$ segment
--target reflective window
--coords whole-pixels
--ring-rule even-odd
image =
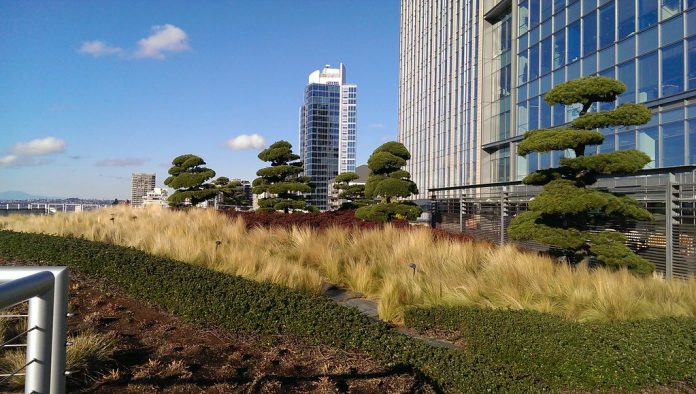
[[[696,10],[695,10],[688,12],[687,17],[686,25],[687,27],[687,35],[691,35],[695,33],[696,33]]]
[[[669,47],[662,49],[662,95],[665,96],[681,92],[684,88],[683,73],[684,75],[683,44],[680,42]]]
[[[528,122],[527,103],[525,102],[517,105],[517,120],[518,118],[517,127],[517,134],[520,135],[528,131]]]
[[[659,161],[659,146],[658,131],[657,127],[650,127],[639,131],[638,140],[638,149],[647,154],[651,158],[651,162],[647,164],[644,168],[648,169],[657,167],[656,166]]]
[[[689,144],[688,158],[689,164],[696,164],[696,119],[687,121],[688,127],[688,146]]]
[[[542,12],[541,20],[544,21],[552,16],[552,8],[553,2],[548,0],[541,0],[541,14]]]
[[[565,0],[554,0],[554,13],[556,13],[565,8]]]
[[[523,84],[527,82],[528,61],[527,60],[527,51],[523,51],[518,57],[518,84]]]
[[[611,44],[615,41],[615,9],[614,4],[612,1],[611,3],[603,7],[599,11],[600,28],[599,47],[603,48]]]
[[[565,9],[562,10],[562,11],[554,15],[554,32],[561,30],[566,26],[565,19]]]
[[[563,31],[555,34],[554,37],[553,65],[554,70],[555,69],[564,65],[565,63],[565,35]]]
[[[518,16],[519,36],[527,32],[529,27],[529,21],[528,14],[529,14],[527,2],[528,1],[524,0],[519,5],[518,12]]]
[[[596,51],[597,45],[597,17],[596,12],[593,12],[582,18],[583,24],[583,55],[587,55],[592,53]]]
[[[551,164],[551,157],[550,152],[545,152],[539,154],[540,169],[545,169],[550,168]]]
[[[618,97],[618,102],[619,104],[627,102],[635,102],[635,60],[629,60],[631,61],[622,64],[617,67],[618,75],[618,79],[622,81],[626,86],[626,90],[623,94]]]
[[[639,54],[643,54],[643,53],[651,51],[657,48],[658,44],[658,38],[657,29],[656,27],[649,30],[640,33],[639,38]]]
[[[529,80],[533,80],[539,77],[539,46],[538,44],[531,47],[529,51]]]
[[[540,8],[539,10],[540,2],[542,0],[529,0],[529,20],[530,28],[534,28],[538,25],[540,21],[539,16],[540,18]]]
[[[631,131],[623,132],[618,134],[618,150],[622,150],[635,149],[636,143],[635,130],[629,130]]]
[[[565,78],[569,81],[577,78],[580,77],[580,61],[576,61],[575,63],[570,64],[567,68],[567,78]]]
[[[656,99],[658,96],[658,79],[655,74],[658,69],[658,55],[656,51],[638,58],[638,102],[644,102]]]
[[[574,21],[579,18],[580,18],[580,2],[578,1],[568,6],[567,11],[567,15],[569,23],[570,22]]]
[[[597,58],[596,54],[594,54],[584,58],[582,61],[583,63],[583,75],[586,76],[592,75],[596,73],[597,71]]]
[[[599,54],[599,68],[604,69],[613,65],[616,64],[614,50],[614,46],[610,47],[602,50]]]
[[[678,16],[669,20],[661,25],[661,37],[662,45],[668,44],[683,38],[683,26],[682,17]]]
[[[551,107],[542,99],[540,99],[540,120],[539,127],[542,128],[549,128],[551,125],[551,117],[552,119],[551,111]]]
[[[603,142],[599,147],[599,153],[607,153],[614,152],[616,147],[615,140],[615,136],[612,131],[607,133],[607,131],[605,130],[601,130],[607,134]]]
[[[696,37],[693,37],[687,40],[688,54],[688,88],[692,89],[696,88]]]
[[[552,19],[549,19],[542,23],[541,28],[541,34],[542,38],[546,38],[552,34]]]
[[[564,105],[560,104],[557,104],[552,107],[553,117],[553,122],[554,126],[556,126],[561,125],[565,123],[565,109]]]
[[[557,70],[553,73],[553,84],[556,85],[565,82],[565,70],[566,69],[562,68]]]
[[[538,160],[538,154],[535,152],[533,152],[527,155],[527,161],[528,169],[529,173],[535,172],[539,169]]]
[[[662,140],[663,146],[663,161],[662,166],[666,167],[684,165],[684,149],[685,145],[684,136],[684,125],[681,121],[679,122],[670,123],[662,125],[663,136]]]
[[[552,44],[550,36],[549,38],[545,39],[541,42],[541,70],[540,75],[544,75],[551,71],[552,59]]]
[[[652,26],[657,23],[658,15],[658,0],[638,0],[638,10],[639,30]]]
[[[618,44],[618,52],[617,54],[618,62],[622,62],[629,59],[633,58],[635,55],[635,37],[631,37],[626,39]]]
[[[617,0],[618,16],[618,38],[619,40],[626,37],[635,31],[635,0]]]
[[[528,126],[529,130],[534,130],[539,128],[538,116],[539,112],[539,96],[529,100],[528,106],[529,116]]]
[[[678,14],[681,10],[681,0],[660,0],[661,4],[661,20],[664,20]]]
[[[580,41],[581,34],[580,25],[580,21],[576,21],[568,26],[567,33],[568,35],[567,39],[568,45],[567,56],[568,62],[572,62],[576,60],[580,57],[580,47],[581,39]]]
[[[596,8],[597,4],[597,0],[582,0],[583,10],[583,14],[584,14],[588,13]]]

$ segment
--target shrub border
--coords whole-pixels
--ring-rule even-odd
[[[64,265],[87,274],[112,281],[131,296],[148,301],[196,323],[212,323],[229,329],[265,333],[289,333],[306,338],[316,343],[347,349],[361,350],[388,366],[405,365],[413,368],[446,390],[461,392],[507,391],[516,392],[547,391],[549,387],[532,374],[522,373],[506,364],[493,362],[489,359],[457,349],[438,348],[390,329],[384,322],[372,320],[353,308],[342,306],[324,297],[304,293],[270,283],[261,283],[164,258],[151,255],[135,249],[70,237],[0,231],[0,257],[31,261],[41,264]]]

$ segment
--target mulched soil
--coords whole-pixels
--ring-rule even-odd
[[[326,393],[388,393],[437,392],[435,388],[416,372],[404,367],[386,368],[362,353],[314,345],[300,338],[287,335],[263,336],[233,332],[213,327],[200,327],[152,306],[124,295],[108,283],[73,272],[71,276],[70,309],[74,316],[69,319],[69,334],[88,330],[113,337],[115,341],[112,360],[97,371],[77,372],[72,378],[69,392],[86,393],[257,393],[299,392]],[[0,266],[10,264],[0,258]]]

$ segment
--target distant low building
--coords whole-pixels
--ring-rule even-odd
[[[329,189],[329,210],[337,210],[346,201],[339,198],[340,191],[334,187],[335,183],[335,179],[331,181]],[[356,167],[355,173],[360,177],[354,181],[348,183],[352,185],[359,184],[366,184],[368,176],[370,171],[367,165],[363,165]]]
[[[168,207],[168,201],[167,203],[168,194],[166,190],[161,188],[154,188],[153,190],[148,192],[142,198],[141,207],[158,206],[164,208]]]

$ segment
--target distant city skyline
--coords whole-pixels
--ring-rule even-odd
[[[315,1],[295,2],[271,1],[212,3],[202,6],[184,2],[115,3],[3,2],[0,6],[5,21],[0,27],[0,85],[4,88],[0,98],[0,192],[12,190],[47,196],[114,199],[129,199],[131,172],[156,173],[160,188],[172,160],[176,155],[191,153],[201,156],[221,176],[253,180],[262,163],[256,156],[262,148],[277,140],[288,140],[297,153],[297,109],[309,70],[340,62],[350,65],[352,81],[361,87],[357,164],[365,163],[371,151],[382,142],[395,139],[398,78],[399,0],[374,2],[363,0],[348,3]]]

